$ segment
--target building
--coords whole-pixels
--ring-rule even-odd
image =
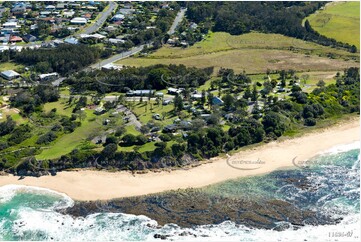
[[[104,65],[100,68],[103,70],[120,70],[124,67],[123,66],[119,65],[114,65],[113,63],[109,63],[109,64]]]
[[[11,36],[9,40],[9,42],[14,42],[12,43],[18,42],[22,42],[23,40],[21,37],[17,36]]]
[[[224,101],[223,103],[223,99],[222,101],[219,97],[213,97],[212,100],[212,104],[215,105],[223,105]]]
[[[124,40],[115,38],[109,38],[108,41],[109,43],[116,44],[121,44],[125,42]]]
[[[134,91],[129,91],[125,94],[128,96],[149,96],[149,95],[153,96],[154,94],[154,90],[136,90]]]
[[[11,29],[16,29],[22,27],[20,26],[19,26],[17,22],[12,22],[8,21],[10,22],[6,22],[2,24],[3,29],[4,28]]]
[[[81,25],[85,25],[87,23],[87,19],[85,18],[75,17],[77,18],[73,18],[70,22],[72,24]]]
[[[71,44],[78,44],[79,43],[77,39],[73,37],[68,38],[64,39],[64,43]]]
[[[59,76],[57,72],[52,72],[54,73],[40,74],[38,77],[40,81],[52,81],[57,79],[58,77],[59,79]]]
[[[117,14],[112,17],[111,21],[115,22],[116,21],[120,21],[124,20],[125,16],[122,14]]]
[[[37,41],[37,38],[34,36],[30,34],[27,34],[23,36],[23,40],[28,43],[30,42],[34,42]]]
[[[168,88],[167,91],[168,94],[173,95],[177,95],[181,94],[183,90],[182,89],[172,88]]]
[[[2,72],[1,71],[0,76],[7,80],[12,80],[17,78],[20,77],[20,74],[12,70],[7,70]]]

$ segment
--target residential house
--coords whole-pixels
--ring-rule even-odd
[[[79,42],[76,38],[72,37],[71,37],[64,39],[64,43],[71,44],[78,44]]]
[[[72,24],[81,25],[85,25],[87,23],[87,19],[78,17],[74,18],[69,22]]]
[[[16,42],[22,42],[23,40],[21,37],[17,36],[11,36],[9,40],[9,42],[15,43]]]
[[[111,21],[115,22],[116,21],[120,21],[124,20],[125,16],[122,14],[118,14],[114,15],[111,19]]]

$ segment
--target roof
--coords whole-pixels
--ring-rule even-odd
[[[10,41],[22,41],[22,38],[18,36],[12,36],[10,39]]]
[[[212,104],[215,105],[222,105],[224,103],[223,100],[222,100],[218,97],[213,97],[212,100]]]
[[[74,18],[69,22],[74,23],[85,23],[83,24],[87,23],[87,19],[85,18],[75,17],[77,18]]]
[[[10,78],[13,77],[21,76],[20,75],[20,74],[12,70],[7,70],[0,73],[2,74],[2,75]]]
[[[76,38],[72,37],[64,39],[64,42],[70,44],[78,44],[78,40]]]
[[[59,74],[56,72],[52,72],[54,73],[40,74],[39,77],[40,79],[47,78],[45,77],[52,76],[56,76]]]

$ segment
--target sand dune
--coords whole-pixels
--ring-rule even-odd
[[[54,176],[47,176],[38,178],[30,177],[20,180],[12,175],[0,176],[0,186],[11,184],[25,185],[43,187],[65,193],[74,199],[79,200],[103,200],[107,199],[131,196],[142,195],[176,189],[200,187],[240,177],[263,174],[282,168],[293,167],[303,164],[303,162],[326,150],[338,145],[353,143],[360,140],[360,130],[359,119],[307,134],[304,136],[283,141],[277,141],[253,148],[228,156],[229,158],[218,157],[210,160],[212,162],[186,170],[182,170],[155,172],[149,172],[145,174],[132,174],[128,172],[112,172],[84,170],[67,172],[61,172]]]

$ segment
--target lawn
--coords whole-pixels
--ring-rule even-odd
[[[325,36],[333,38],[339,41],[355,45],[360,48],[360,1],[354,2],[333,2],[327,5],[324,10],[321,10],[311,15],[307,18],[314,29]]]
[[[152,110],[150,110],[150,105],[151,104],[147,103],[147,109],[146,107],[146,102],[141,103],[137,103],[133,106],[132,111],[134,114],[138,116],[139,120],[142,124],[147,124],[149,121],[156,120],[151,117],[155,114],[159,114],[161,117],[163,113],[166,114],[165,120],[159,121],[157,122],[161,122],[164,126],[165,125],[172,123],[172,114],[170,113],[174,108],[175,107],[171,104],[167,105],[162,105],[161,103],[158,107],[155,102],[151,101],[152,105]]]
[[[16,69],[24,67],[23,65],[14,63],[12,62],[3,62],[5,63],[1,63],[0,66],[0,70],[1,72],[7,70],[16,70]]]
[[[138,57],[136,56],[124,59],[117,62],[119,64],[131,66],[147,66],[157,64],[183,64],[187,66],[193,66],[201,68],[213,66],[216,72],[221,67],[233,68],[236,72],[240,72],[244,70],[248,73],[263,73],[268,69],[274,70],[287,69],[294,69],[298,71],[317,71],[342,70],[347,67],[352,66],[359,66],[359,63],[353,60],[359,60],[359,55],[311,43],[277,34],[272,34],[252,33],[236,36],[232,36],[226,33],[219,32],[212,33],[204,40],[188,48],[173,48],[166,45],[157,51],[145,57]],[[331,59],[326,56],[329,53],[333,54],[338,59]],[[289,50],[291,46],[297,48],[292,51]]]
[[[82,122],[81,126],[76,129],[73,133],[67,134],[64,135],[55,142],[50,148],[45,150],[40,154],[35,157],[38,159],[53,159],[58,158],[63,155],[70,153],[73,149],[80,145],[81,145],[82,141],[86,140],[90,134],[94,133],[95,130],[100,130],[102,126],[100,122],[96,121],[88,121],[94,117],[90,112],[87,112],[87,119]]]
[[[57,110],[56,114],[64,115],[70,117],[72,113],[72,111],[75,105],[73,105],[69,107],[68,106],[66,103],[68,100],[69,99],[62,99],[62,98],[57,101],[58,102],[54,102],[46,103],[44,106],[44,110],[45,112],[49,112],[54,108],[58,109]]]

